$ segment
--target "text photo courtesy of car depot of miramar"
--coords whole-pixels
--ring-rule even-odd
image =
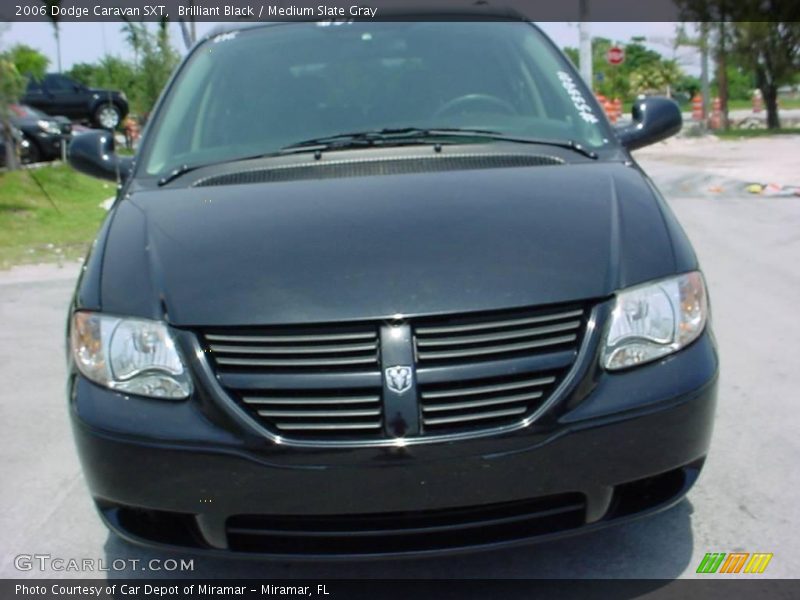
[[[795,356],[800,349],[800,325],[792,316],[798,291],[800,200],[800,23],[791,21],[650,22],[530,22],[519,18],[488,19],[481,5],[448,19],[419,18],[236,24],[196,21],[14,21],[0,25],[2,160],[0,174],[0,375],[2,379],[2,578],[415,579],[433,578],[659,580],[644,591],[657,591],[674,579],[793,579],[800,508]]]

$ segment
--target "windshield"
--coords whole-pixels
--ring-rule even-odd
[[[47,119],[51,118],[49,116],[29,106],[25,105],[11,105],[10,107],[12,112],[16,114],[16,116],[24,118],[27,117],[34,118]]]
[[[549,45],[537,28],[521,22],[452,22],[378,23],[356,22],[343,24],[299,23],[268,26],[218,35],[197,48],[182,69],[156,117],[141,159],[146,174],[161,175],[181,165],[202,164],[271,153],[297,142],[344,133],[395,128],[464,128],[496,131],[509,136],[571,141],[593,149],[609,143],[609,130],[569,63]]]

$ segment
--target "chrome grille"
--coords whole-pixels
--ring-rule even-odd
[[[236,401],[252,418],[275,434],[302,439],[370,439],[380,436],[383,422],[382,413],[377,325],[327,326],[209,330],[202,333],[206,351],[212,356],[218,379]]]
[[[414,326],[414,345],[420,383],[421,428],[423,436],[464,431],[476,431],[519,422],[542,406],[566,375],[577,356],[578,349],[585,327],[587,312],[584,307],[572,305],[552,308],[508,311],[478,315],[463,315],[421,320]],[[426,381],[426,375],[448,373],[448,377]],[[554,369],[545,359],[559,357],[560,364]],[[544,361],[538,364],[530,361],[531,357],[541,357]]]
[[[410,414],[418,416],[405,435],[412,437],[438,436],[453,433],[478,433],[517,423],[539,410],[563,381],[576,360],[589,315],[589,307],[574,304],[549,307],[409,319],[409,335],[402,339],[384,333],[395,324],[378,322],[344,325],[211,329],[199,332],[219,383],[251,418],[276,435],[297,440],[365,442],[391,439],[397,405],[397,393],[384,389],[383,369],[393,366],[398,348],[407,347],[410,365],[413,351],[416,393],[404,402],[415,402]]]
[[[367,391],[363,390],[340,390],[336,392],[327,391],[320,393],[314,390],[282,391],[273,391],[261,393],[246,393],[241,395],[242,403],[257,417],[281,432],[297,435],[312,434],[318,437],[349,433],[376,434],[382,429],[382,412],[380,389]]]
[[[326,328],[322,330],[296,329],[267,330],[260,332],[209,332],[205,334],[205,339],[218,367],[225,369],[272,369],[276,370],[297,369],[346,369],[372,367],[378,366],[378,345],[377,328],[373,326],[358,328]]]
[[[505,316],[455,318],[449,319],[441,324],[429,325],[418,325],[415,329],[415,347],[417,360],[420,364],[464,360],[486,360],[513,354],[547,352],[576,344],[583,321],[584,310],[579,307],[548,313],[512,313]]]
[[[421,393],[422,424],[426,433],[454,427],[480,427],[491,426],[503,421],[517,420],[541,405],[560,378],[559,372],[544,374],[527,374],[521,377],[502,377],[485,380],[464,381],[433,386],[423,386]]]

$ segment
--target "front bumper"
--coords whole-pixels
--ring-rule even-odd
[[[90,490],[104,520],[114,531],[136,543],[217,553],[302,558],[343,558],[452,552],[489,548],[587,531],[667,508],[681,499],[696,480],[709,446],[715,407],[718,361],[711,332],[707,332],[689,348],[658,362],[622,373],[595,372],[592,391],[575,406],[514,433],[463,441],[383,448],[300,448],[277,444],[246,430],[196,397],[180,403],[129,397],[100,388],[75,374],[71,381],[71,412],[76,442]]]

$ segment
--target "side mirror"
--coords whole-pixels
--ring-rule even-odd
[[[637,99],[632,108],[632,117],[633,123],[616,129],[617,134],[622,144],[629,150],[634,150],[657,142],[667,138],[680,131],[682,124],[682,117],[678,105],[673,101],[664,97],[649,97],[641,99]]]
[[[126,156],[120,157],[114,151],[114,141],[113,134],[104,130],[94,130],[74,136],[68,147],[68,163],[78,171],[94,177],[122,182],[129,176],[133,163],[133,157]]]

